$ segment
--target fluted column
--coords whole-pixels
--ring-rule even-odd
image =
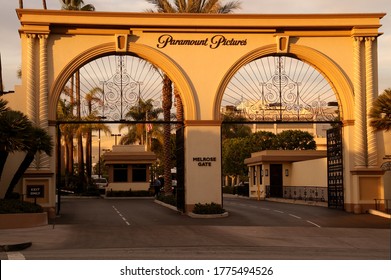
[[[48,35],[42,34],[44,35],[39,35],[40,49],[40,80],[39,103],[39,126],[48,132],[48,82],[47,49],[47,41]],[[44,153],[39,156],[39,168],[50,168],[49,157]]]
[[[35,80],[36,82],[35,71],[35,52],[36,34],[27,34],[27,63],[26,84],[27,112],[27,116],[33,125],[37,125],[38,121],[38,103],[36,91],[36,85]],[[30,165],[30,169],[37,169],[37,156],[34,160]]]
[[[354,37],[354,83],[355,105],[355,129],[354,133],[355,155],[355,160],[354,162],[356,167],[366,167],[367,163],[366,140],[366,123],[365,96],[362,90],[362,85],[363,81],[362,77],[361,48],[363,37]]]
[[[367,107],[366,113],[367,117],[372,106],[376,95],[375,89],[378,87],[374,84],[373,57],[373,42],[375,39],[375,37],[366,37],[365,42],[365,48],[366,70],[366,103]],[[369,124],[371,122],[367,121],[367,134],[368,156],[368,166],[377,166],[377,161],[378,157],[377,150],[377,136],[373,129]]]
[[[27,34],[27,74],[26,72],[27,77],[26,84],[27,106],[27,115],[30,120],[33,124],[37,124],[37,100],[35,86],[36,88],[35,79],[36,79],[35,74],[35,52],[34,54],[35,46],[35,42],[36,34]]]

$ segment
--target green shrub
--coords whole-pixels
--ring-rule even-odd
[[[220,206],[222,205],[211,202],[213,203],[209,204],[207,203],[205,204],[197,203],[194,208],[193,211],[193,213],[198,214],[221,214],[225,212],[225,209]]]
[[[177,205],[176,197],[173,195],[169,195],[167,196],[163,195],[159,195],[156,199],[163,202],[164,203],[174,206],[178,206]]]
[[[0,200],[0,214],[22,213],[42,213],[43,209],[40,205],[28,202],[12,199],[6,199],[4,200]]]
[[[243,185],[236,186],[236,193],[240,196],[247,196],[248,198],[249,194],[249,185],[247,184]]]
[[[222,189],[223,193],[228,194],[236,194],[236,190],[235,187],[231,186],[224,186]]]

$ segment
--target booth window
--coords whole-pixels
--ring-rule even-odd
[[[256,179],[257,177],[257,167],[255,166],[253,166],[253,185],[256,185],[257,181]]]
[[[128,174],[127,169],[128,171],[128,165],[124,164],[114,164],[113,167],[113,182],[128,182]]]
[[[133,172],[132,181],[135,182],[146,182],[147,180],[147,165],[145,164],[136,164],[134,165],[133,166]]]
[[[263,176],[265,176],[263,169],[263,166],[261,165],[259,165],[260,171],[261,175],[260,173],[259,180],[259,184],[262,185],[263,181],[262,183]]]

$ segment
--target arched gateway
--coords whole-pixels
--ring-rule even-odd
[[[63,87],[74,71],[92,60],[107,55],[131,53],[148,61],[166,73],[179,89],[186,117],[184,134],[185,166],[185,210],[190,211],[196,203],[222,202],[221,185],[221,166],[220,109],[224,91],[232,77],[241,67],[254,60],[269,55],[286,55],[304,61],[320,71],[330,83],[337,97],[343,128],[344,182],[344,201],[346,211],[361,212],[373,203],[372,193],[384,194],[384,184],[380,166],[384,151],[383,140],[368,127],[367,112],[378,92],[377,79],[377,38],[379,34],[380,20],[385,14],[268,15],[156,14],[35,10],[19,9],[17,13],[21,23],[20,32],[22,47],[22,85],[16,88],[15,100],[10,106],[24,111],[33,122],[48,130],[55,137],[56,106]],[[55,206],[55,187],[56,159],[41,157],[36,165],[30,168],[23,180],[23,191],[29,183],[36,182],[46,187],[42,205],[49,207]],[[203,159],[213,159],[207,165],[199,164]]]

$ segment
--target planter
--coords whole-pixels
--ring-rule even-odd
[[[44,213],[26,213],[4,214],[0,214],[0,229],[26,228],[42,226],[48,225],[48,217],[47,212],[42,212]]]
[[[186,214],[192,218],[203,218],[207,219],[214,218],[221,218],[228,217],[228,212],[226,212],[219,214],[197,214],[190,212]]]

